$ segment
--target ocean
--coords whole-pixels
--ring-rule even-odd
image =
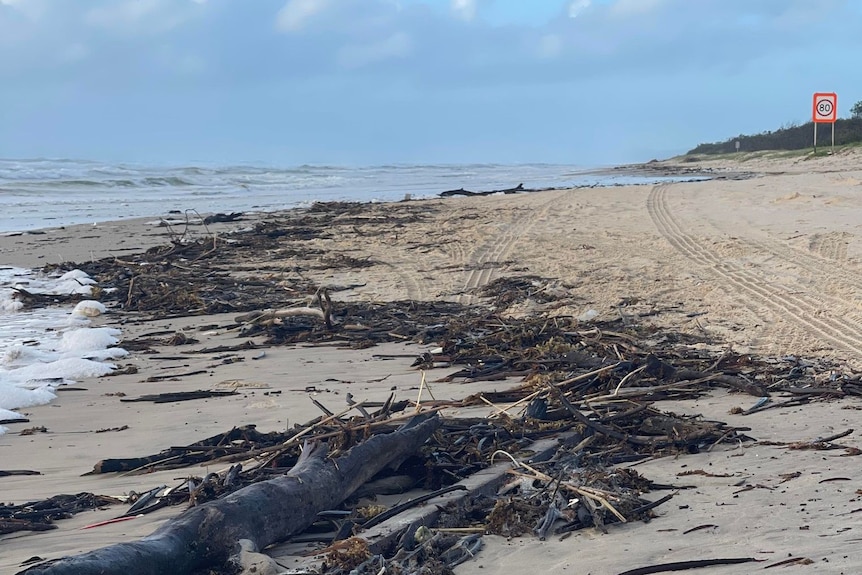
[[[520,184],[532,189],[568,187],[644,184],[672,178],[634,175],[625,171],[552,164],[499,165],[493,164],[441,165],[389,165],[365,167],[312,166],[280,167],[246,165],[238,166],[144,166],[83,161],[35,159],[31,160],[0,160],[0,233],[115,220],[125,218],[163,215],[170,210],[206,212],[269,211],[301,206],[317,201],[398,201],[408,195],[415,199],[435,196],[447,190],[463,188],[478,191],[512,188]]]
[[[392,165],[364,167],[313,166],[279,167],[256,165],[222,166],[146,166],[73,160],[31,159],[23,160],[0,160],[0,234],[77,224],[102,222],[134,217],[163,216],[172,211],[196,210],[199,214],[241,211],[271,211],[306,205],[316,201],[392,201],[435,197],[444,191],[463,188],[474,192],[512,188],[520,184],[529,189],[646,184],[681,179],[673,177],[645,176],[618,170],[547,164]],[[22,418],[21,409],[51,401],[58,386],[76,382],[77,378],[109,373],[114,367],[112,360],[125,356],[125,351],[115,347],[120,331],[98,326],[90,316],[97,303],[83,309],[52,308],[24,311],[14,297],[14,287],[45,293],[65,293],[71,290],[90,290],[91,280],[79,272],[63,277],[47,277],[35,271],[3,266],[0,260],[0,421]]]

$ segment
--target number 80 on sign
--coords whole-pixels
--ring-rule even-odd
[[[813,121],[816,123],[834,123],[837,118],[837,95],[834,93],[815,93],[813,99]]]

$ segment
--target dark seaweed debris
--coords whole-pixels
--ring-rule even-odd
[[[210,233],[192,236],[187,230],[168,229],[165,244],[123,258],[106,258],[96,261],[45,266],[44,272],[57,272],[78,268],[97,280],[100,289],[95,296],[106,304],[114,303],[123,310],[145,313],[156,318],[248,311],[280,307],[291,301],[313,295],[320,287],[302,277],[302,271],[318,269],[355,269],[377,265],[373,259],[353,257],[345,253],[328,253],[311,241],[328,237],[335,232],[358,237],[377,234],[381,225],[388,229],[414,223],[427,217],[435,208],[406,203],[382,206],[368,203],[333,202],[315,204],[304,210],[295,210],[266,218],[247,228],[220,235]],[[55,298],[36,298],[21,294],[28,306],[63,304]]]
[[[43,531],[57,528],[54,520],[70,518],[78,512],[102,508],[121,503],[118,499],[112,497],[87,493],[80,493],[75,495],[58,495],[45,500],[33,501],[17,505],[7,504],[0,504],[0,534],[4,534],[21,531]]]

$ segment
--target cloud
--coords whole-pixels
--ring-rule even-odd
[[[597,0],[558,0],[556,16],[522,21],[515,17],[529,8],[512,0],[442,0],[443,11],[426,0],[263,0],[252,2],[185,0],[89,0],[85,3],[52,0],[0,0],[0,81],[8,82],[29,77],[48,84],[58,65],[77,66],[74,81],[149,83],[163,74],[173,78],[180,70],[193,71],[201,80],[225,86],[263,84],[331,77],[358,78],[372,67],[395,85],[430,86],[498,86],[515,82],[556,83],[617,73],[649,74],[751,66],[768,55],[808,49],[828,36],[834,42],[859,46],[858,17],[846,17],[846,0],[820,0],[815,15],[808,0],[754,3],[744,0]],[[153,47],[155,35],[183,65],[173,65]],[[480,17],[486,7],[502,18],[492,22]],[[36,21],[21,12],[42,7],[42,17]],[[554,14],[546,5],[543,14]],[[296,34],[311,29],[315,34]]]
[[[589,8],[591,4],[591,0],[573,0],[568,7],[568,16],[571,18],[576,18],[588,8]]]
[[[226,129],[224,140],[266,151],[282,145],[288,132],[301,155],[308,133],[319,139],[321,151],[341,136],[325,127],[340,118],[361,116],[369,129],[396,117],[386,134],[398,136],[406,147],[415,133],[439,133],[441,151],[447,131],[462,134],[464,150],[486,150],[471,137],[490,137],[488,150],[513,133],[533,134],[517,142],[536,142],[541,125],[558,130],[562,120],[590,132],[589,95],[599,87],[612,104],[621,131],[665,114],[680,120],[682,134],[691,122],[720,123],[719,132],[749,108],[758,110],[758,122],[777,114],[779,123],[798,117],[780,104],[799,92],[803,116],[812,90],[836,90],[845,103],[862,98],[862,79],[853,73],[853,55],[862,53],[859,6],[842,0],[729,0],[322,0],[0,0],[0,109],[21,126],[17,133],[5,126],[0,148],[19,155],[18,142],[30,139],[34,152],[60,141],[77,142],[91,123],[109,136],[119,133],[102,118],[132,123],[161,151],[165,134],[155,134],[157,125],[207,149],[214,134]],[[367,139],[343,139],[345,151],[370,149]],[[265,133],[277,122],[284,130],[267,138],[252,137],[254,129]],[[643,126],[642,133],[667,133],[662,126]],[[733,110],[723,117],[697,109]],[[597,138],[610,132],[596,128]]]
[[[477,0],[451,0],[451,11],[459,18],[466,21],[470,21],[475,18],[477,11]]]
[[[276,28],[281,31],[288,32],[294,32],[301,29],[316,15],[324,11],[329,5],[329,0],[288,0],[278,13],[276,17]]]

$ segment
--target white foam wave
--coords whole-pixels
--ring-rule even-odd
[[[20,286],[32,293],[55,294],[89,293],[96,282],[81,270],[73,270],[58,277],[45,277],[17,268],[1,268],[0,273],[0,400],[0,419],[13,419],[22,416],[16,410],[47,403],[56,398],[56,387],[84,378],[100,377],[110,373],[117,367],[109,361],[129,355],[126,350],[116,347],[121,335],[121,330],[107,327],[93,327],[91,319],[105,312],[105,306],[98,301],[84,300],[73,309],[45,308],[34,310],[2,304],[6,302],[17,303],[11,286]]]
[[[117,344],[119,341],[120,330],[111,328],[102,327],[100,328],[83,328],[73,329],[64,333],[61,339],[58,349],[62,352],[86,352],[103,349]]]
[[[89,300],[85,300],[78,303],[72,312],[73,316],[96,317],[105,313],[106,309],[104,305],[97,301]]]
[[[4,374],[19,387],[26,387],[30,382],[49,379],[65,382],[72,382],[77,379],[89,377],[98,377],[106,375],[116,369],[115,365],[78,357],[68,357],[45,363],[33,364],[10,370]]]

